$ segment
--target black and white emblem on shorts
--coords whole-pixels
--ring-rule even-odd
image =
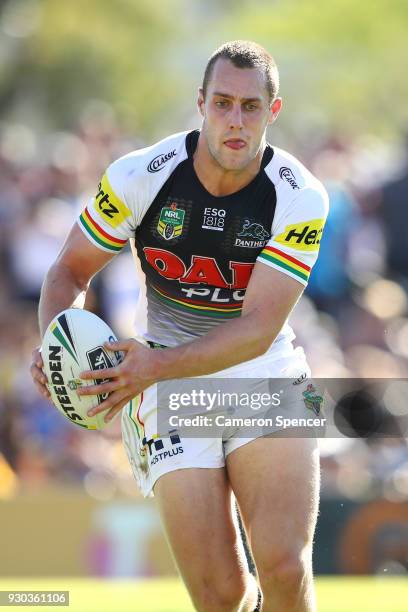
[[[177,208],[177,204],[174,202],[167,207],[163,207],[161,210],[157,230],[160,235],[167,241],[180,236],[182,232],[185,214],[185,210]]]
[[[235,246],[250,248],[261,248],[266,245],[270,237],[270,233],[259,223],[252,221],[249,219],[244,219],[242,226],[241,231],[237,234],[234,245]]]

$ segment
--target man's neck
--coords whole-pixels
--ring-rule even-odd
[[[265,145],[263,145],[255,158],[250,163],[247,167],[241,170],[226,170],[220,166],[210,153],[203,133],[201,131],[196,150],[194,154],[194,169],[201,183],[209,193],[216,197],[227,196],[240,190],[250,183],[259,172],[265,147]]]

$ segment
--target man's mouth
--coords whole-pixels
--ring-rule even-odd
[[[238,139],[229,139],[223,142],[228,147],[235,150],[238,150],[246,146],[246,142],[244,140]]]

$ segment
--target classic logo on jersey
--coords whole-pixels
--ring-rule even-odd
[[[150,161],[147,167],[148,172],[155,173],[163,169],[164,165],[176,155],[176,149],[165,154],[160,154],[154,158]]]
[[[301,251],[318,251],[324,224],[324,219],[314,219],[306,222],[287,225],[283,233],[275,237],[274,240],[279,243]]]
[[[220,209],[209,207],[204,208],[204,214],[203,219],[202,228],[211,230],[222,231],[224,230],[226,211],[225,209]]]
[[[302,393],[306,407],[312,410],[318,416],[321,410],[321,405],[323,402],[323,397],[317,394],[315,387],[311,384],[309,384],[306,390]]]
[[[170,240],[181,235],[185,216],[185,211],[177,208],[177,203],[173,203],[168,207],[164,207],[161,209],[159,221],[157,226],[157,230],[162,237],[166,240]]]
[[[105,174],[98,186],[98,191],[94,200],[94,207],[97,212],[111,227],[115,228],[131,215],[131,211],[127,207],[115,194]]]
[[[260,224],[255,222],[251,222],[249,219],[245,219],[241,231],[237,235],[234,245],[239,247],[256,248],[264,247],[267,243],[270,237],[270,233]]]
[[[296,182],[295,176],[294,175],[291,169],[287,167],[281,167],[279,171],[279,176],[290,184],[293,189],[300,189]]]

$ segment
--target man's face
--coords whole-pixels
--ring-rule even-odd
[[[278,97],[270,107],[269,96],[263,72],[257,68],[244,69],[235,67],[229,60],[220,58],[216,61],[208,84],[205,101],[200,89],[198,103],[199,109],[204,118],[202,130],[207,142],[208,149],[213,159],[225,170],[243,170],[257,155],[263,142],[267,125],[275,119],[281,107],[281,101]]]

